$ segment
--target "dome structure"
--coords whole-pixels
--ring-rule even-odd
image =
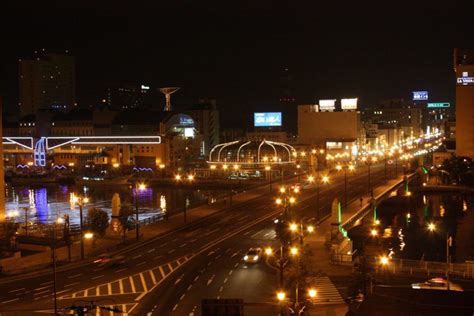
[[[215,146],[210,151],[208,163],[217,164],[236,164],[244,166],[259,165],[284,164],[295,163],[294,156],[295,149],[290,145],[283,143],[265,140],[258,141],[254,140],[240,140],[232,142],[222,143]]]

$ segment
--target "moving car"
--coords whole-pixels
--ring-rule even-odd
[[[127,261],[125,256],[121,255],[117,255],[113,256],[108,254],[103,254],[98,257],[94,262],[98,267],[113,267],[121,265],[126,263]]]
[[[411,284],[412,289],[418,289],[439,290],[448,290],[448,281],[444,278],[438,277],[440,278],[433,278],[425,282]],[[456,291],[463,291],[462,287],[459,285],[450,281],[449,282],[449,290]]]
[[[246,255],[244,256],[243,260],[247,263],[256,263],[260,260],[262,252],[262,249],[260,248],[250,248]]]

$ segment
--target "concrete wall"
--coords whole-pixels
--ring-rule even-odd
[[[341,141],[348,140],[346,141],[359,139],[361,135],[361,127],[360,112],[314,112],[313,107],[306,105],[298,106],[298,131],[299,143],[306,144],[318,144],[327,141],[332,141],[336,140]]]

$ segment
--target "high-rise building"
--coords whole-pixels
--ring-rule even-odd
[[[151,108],[153,103],[158,99],[156,92],[152,91],[148,85],[141,84],[113,83],[108,85],[105,90],[105,93],[100,101],[101,105],[107,105],[110,109],[119,110],[123,110],[137,108],[145,108],[143,107]]]
[[[454,68],[456,75],[456,154],[459,156],[465,156],[474,158],[474,49],[454,49]]]
[[[74,57],[66,54],[46,53],[44,51],[40,54],[36,54],[35,59],[19,59],[19,99],[20,115],[36,114],[38,110],[47,109],[57,109],[66,111],[75,106],[75,62]]]
[[[193,119],[196,125],[196,128],[203,137],[203,154],[207,155],[212,148],[219,143],[220,130],[219,117],[219,112],[216,106],[216,99],[200,98],[197,104],[187,111],[187,112]]]

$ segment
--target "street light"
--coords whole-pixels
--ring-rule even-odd
[[[297,247],[291,247],[290,250],[290,254],[294,256],[298,255],[299,253],[299,251]]]
[[[315,298],[317,295],[317,290],[313,288],[311,288],[308,290],[308,294],[310,298]]]
[[[383,266],[387,266],[389,263],[389,257],[385,256],[381,256],[379,260],[380,264]]]
[[[73,194],[72,197],[72,201],[75,205],[77,203],[79,207],[80,215],[80,237],[81,235],[80,244],[81,260],[85,259],[84,258],[84,243],[83,222],[83,205],[89,202],[89,198],[86,197],[81,195],[77,195]]]
[[[450,253],[449,249],[452,245],[452,237],[450,236],[448,230],[446,233],[446,241],[445,239],[446,247],[446,273],[445,271],[447,282],[447,290],[450,290],[449,283],[449,269],[450,257]],[[434,223],[429,223],[427,228],[428,228],[429,231],[432,232],[436,231],[436,227]]]
[[[432,232],[434,232],[436,228],[435,224],[433,223],[429,223],[428,226],[428,230]]]
[[[350,164],[345,166],[337,165],[336,168],[339,171],[343,170],[344,172],[344,207],[347,207],[347,171],[353,172],[355,168],[354,165]]]
[[[286,299],[286,295],[285,292],[281,291],[280,291],[278,292],[277,293],[277,298],[280,302],[285,300]]]
[[[372,235],[370,236],[376,237],[378,235],[378,231],[375,229],[371,229],[370,234]]]
[[[138,198],[138,192],[143,191],[146,189],[146,185],[144,183],[140,183],[136,182],[135,185],[135,204],[136,222],[136,240],[138,241],[140,237],[139,234],[139,225],[140,227],[139,221],[139,217]],[[132,194],[133,196],[133,192],[132,190]]]

